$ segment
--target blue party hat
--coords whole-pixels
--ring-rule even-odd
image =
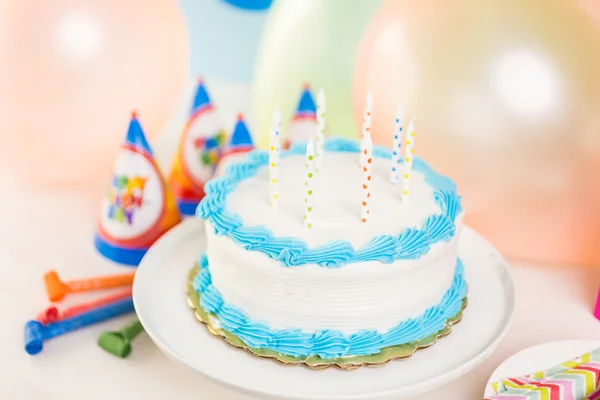
[[[198,82],[196,92],[193,103],[191,114],[194,114],[201,110],[211,107],[211,101],[202,79],[199,79]]]
[[[309,85],[305,84],[298,104],[294,119],[301,118],[316,118],[316,107]]]
[[[237,121],[232,134],[228,145],[225,153],[227,154],[252,150],[254,146],[251,135],[247,127],[242,114],[238,114]]]
[[[137,117],[136,111],[133,111],[131,117],[130,123],[128,129],[125,139],[125,144],[139,150],[142,150],[148,154],[153,156],[153,153]]]

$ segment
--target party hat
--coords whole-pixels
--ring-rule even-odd
[[[250,133],[247,127],[242,114],[238,114],[236,123],[228,144],[225,148],[223,155],[220,161],[215,175],[221,175],[227,165],[236,160],[243,158],[246,153],[254,149],[253,141]]]
[[[300,97],[296,111],[290,123],[284,144],[284,148],[288,148],[292,142],[308,142],[309,139],[314,136],[317,128],[316,117],[316,106],[309,85],[305,83]]]
[[[212,107],[211,101],[202,79],[198,79],[197,87],[192,106],[191,113],[192,115],[200,111],[205,110]]]
[[[316,119],[316,106],[309,85],[305,84],[303,88],[296,112],[293,118],[294,120],[305,119]]]
[[[255,148],[254,146],[251,135],[247,127],[242,114],[238,114],[237,120],[232,134],[229,141],[228,145],[226,147],[223,155],[226,155],[243,152],[247,152]]]
[[[103,201],[99,223],[95,238],[95,246],[102,255],[118,263],[137,266],[147,250],[160,236],[180,221],[174,197],[167,186],[154,158],[152,150],[145,136],[135,112],[131,116],[129,128],[114,165],[113,176]]]
[[[189,118],[182,133],[178,151],[175,157],[169,181],[169,185],[173,191],[180,211],[182,215],[194,215],[196,207],[204,195],[203,186],[213,175],[220,157],[225,135],[219,118],[211,101],[203,81],[199,79]]]

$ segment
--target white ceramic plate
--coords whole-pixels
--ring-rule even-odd
[[[600,347],[600,341],[557,341],[545,343],[524,349],[507,359],[494,371],[487,384],[485,394],[486,396],[494,394],[491,384],[505,378],[522,376],[527,374],[544,370],[552,367],[570,359],[574,358]]]
[[[316,371],[300,366],[283,366],[271,360],[259,359],[243,351],[231,347],[209,333],[205,327],[197,321],[186,303],[185,285],[188,273],[204,249],[205,237],[202,221],[193,218],[185,221],[165,235],[150,249],[137,270],[133,291],[136,311],[147,332],[160,349],[173,359],[234,390],[264,398],[316,400],[398,399],[416,395],[450,381],[473,369],[494,351],[504,336],[512,319],[515,305],[514,284],[506,262],[488,242],[468,227],[464,227],[459,244],[459,253],[464,262],[469,290],[469,304],[464,313],[463,321],[456,325],[452,333],[431,347],[420,351],[408,359],[391,362],[379,368],[361,368],[351,371],[344,371],[332,368]],[[202,388],[199,384],[198,393],[201,398]]]

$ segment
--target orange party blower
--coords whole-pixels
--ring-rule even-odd
[[[131,297],[132,293],[132,288],[127,288],[118,292],[89,302],[81,303],[71,307],[61,309],[57,305],[53,304],[48,307],[39,314],[37,318],[38,322],[44,325],[52,323],[84,313],[93,309],[97,308]]]
[[[87,291],[114,287],[131,286],[134,278],[134,273],[115,275],[62,282],[55,271],[50,271],[44,275],[45,284],[48,297],[51,302],[56,302],[61,300],[69,293]]]

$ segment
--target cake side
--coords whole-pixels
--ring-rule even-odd
[[[315,356],[325,360],[380,354],[388,348],[417,343],[431,337],[435,337],[449,327],[459,316],[466,303],[467,286],[464,277],[464,268],[461,261],[457,261],[451,285],[439,303],[427,309],[417,317],[401,321],[391,329],[384,332],[373,330],[365,330],[349,335],[331,329],[308,332],[298,329],[273,329],[262,321],[252,319],[240,308],[223,300],[219,290],[213,285],[208,258],[202,254],[198,269],[194,269],[193,287],[196,311],[204,313],[204,322],[209,322],[213,329],[224,330],[250,349],[266,349],[272,352],[293,358]]]
[[[426,309],[439,303],[452,283],[457,257],[457,236],[448,242],[434,244],[430,252],[416,260],[399,260],[389,264],[378,261],[368,261],[349,264],[339,268],[324,268],[314,264],[308,264],[297,267],[283,267],[280,263],[260,252],[246,251],[229,237],[215,234],[213,226],[207,221],[206,226],[207,247],[206,254],[210,267],[213,285],[218,288],[224,301],[239,307],[250,317],[263,322],[273,329],[299,329],[310,332],[326,329],[332,329],[351,334],[365,330],[376,330],[382,332],[390,329],[401,321],[421,315]]]

